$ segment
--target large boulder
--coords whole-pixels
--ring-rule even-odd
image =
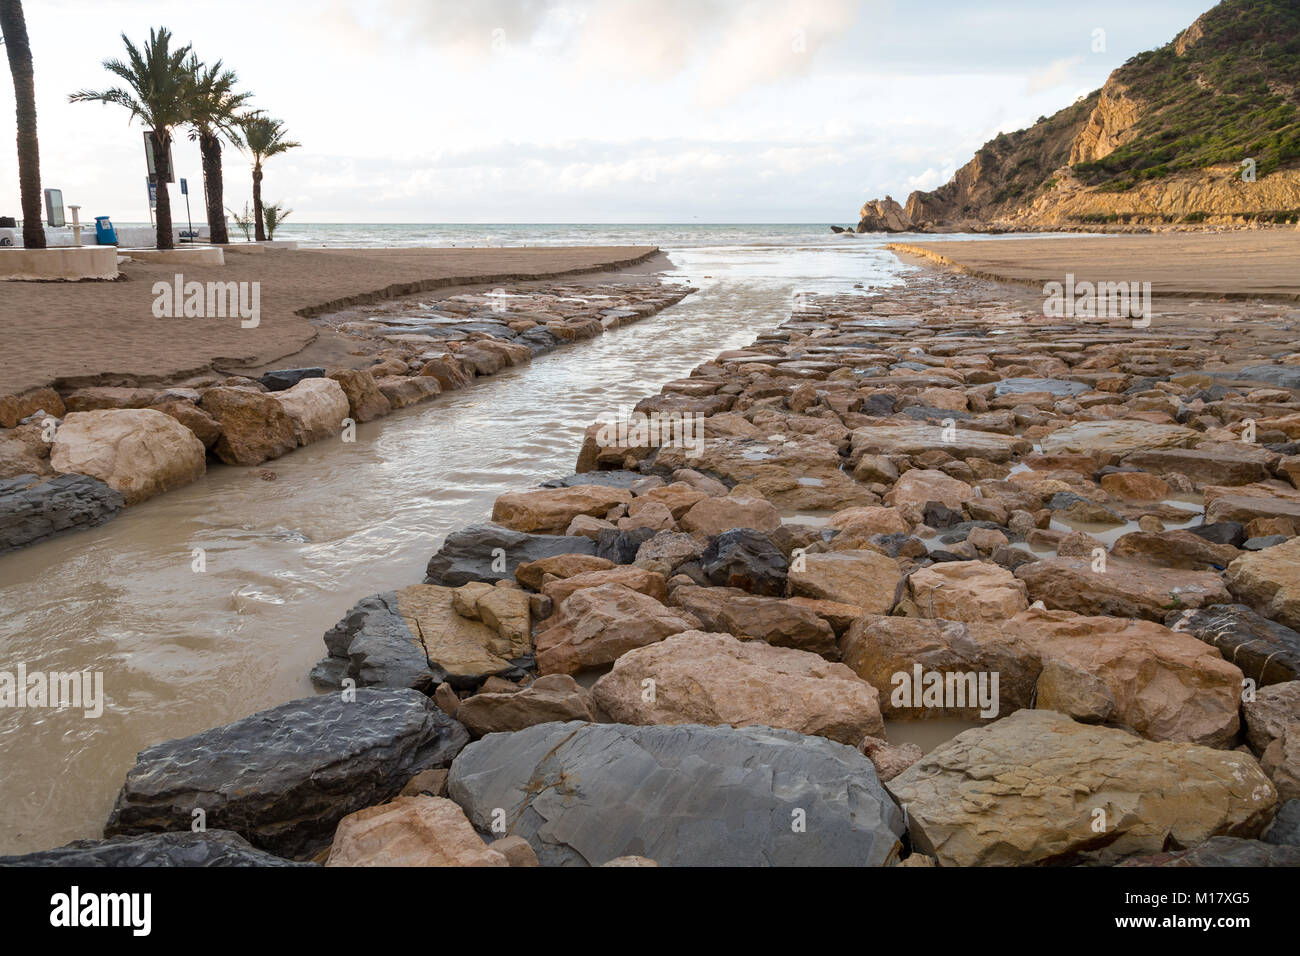
[[[126,503],[123,495],[98,479],[85,475],[68,474],[47,478],[27,474],[0,480],[0,554],[62,533],[98,526],[116,517]]]
[[[492,733],[516,731],[537,724],[558,721],[595,721],[589,693],[568,674],[553,674],[539,677],[526,687],[512,691],[479,693],[460,702],[455,717],[476,737]]]
[[[787,586],[788,562],[783,552],[764,534],[754,529],[740,528],[726,531],[712,539],[700,556],[700,567],[710,584],[734,588],[755,594],[772,596],[784,594]]]
[[[122,494],[127,505],[135,504],[169,490],[186,485],[202,477],[206,469],[206,449],[192,431],[168,415],[151,409],[108,409],[68,414],[55,433],[50,459],[54,471],[65,474],[87,474],[104,482]]]
[[[399,797],[388,803],[359,810],[345,817],[339,822],[326,864],[331,867],[415,867],[508,866],[506,858],[488,846],[471,825],[458,805],[448,799],[420,794]]]
[[[575,592],[534,636],[537,667],[542,674],[573,673],[611,663],[627,651],[660,641],[669,636],[699,627],[699,620],[683,612],[668,608],[655,599],[619,584],[605,584]]]
[[[1300,723],[1300,681],[1291,681],[1259,689],[1254,698],[1243,700],[1242,710],[1246,726],[1246,742],[1257,755],[1262,755],[1273,742],[1281,737],[1289,724]]]
[[[1269,822],[1278,795],[1251,755],[1181,743],[1144,741],[1121,730],[1082,724],[1050,710],[1020,710],[991,724],[965,732],[935,749],[886,785],[907,810],[914,847],[947,866],[1062,864],[1082,862],[1114,863],[1128,856],[1193,846],[1215,835],[1257,836]]]
[[[687,532],[697,532],[709,536],[719,535],[731,529],[748,528],[767,533],[773,532],[782,525],[781,515],[772,504],[763,499],[743,496],[704,497],[692,506],[681,518],[681,525]]]
[[[1222,604],[1195,610],[1173,611],[1165,619],[1165,625],[1177,632],[1186,633],[1219,649],[1225,658],[1231,661],[1260,686],[1292,681],[1300,679],[1300,633],[1260,615],[1247,606],[1238,604]]]
[[[256,848],[237,833],[220,829],[192,832],[187,828],[181,831],[116,837],[106,840],[78,840],[58,848],[16,856],[0,856],[0,867],[65,867],[88,868],[155,867],[286,867],[314,865],[284,859]]]
[[[728,634],[688,631],[621,655],[610,672],[598,680],[591,691],[597,704],[615,722],[642,725],[651,724],[764,725],[819,736],[856,746],[867,736],[883,736],[884,728],[876,690],[843,664],[828,662],[818,655],[794,649],[773,647],[757,640],[743,642]]]
[[[859,606],[872,613],[888,613],[898,600],[903,580],[902,572],[894,559],[875,551],[865,550],[851,550],[829,553],[806,554],[789,573],[789,588],[792,595]]]
[[[21,394],[0,394],[0,428],[15,428],[22,419],[27,418],[40,411],[57,418],[62,418],[66,410],[65,404],[56,390],[44,387],[27,391]]]
[[[221,436],[212,447],[214,452],[224,463],[243,466],[254,466],[279,457],[298,447],[293,421],[273,395],[235,387],[216,387],[203,391],[200,407],[217,421],[221,428]]]
[[[329,844],[338,821],[353,812],[396,796],[411,777],[422,770],[446,766],[469,740],[468,732],[417,691],[361,689],[351,696],[335,693],[290,702],[190,737],[157,744],[140,753],[120,792],[105,829],[105,837],[189,829],[201,809],[208,827],[233,830],[261,849],[292,859],[309,859]]]
[[[1170,448],[1136,451],[1124,456],[1122,465],[1157,474],[1180,473],[1199,485],[1217,485],[1240,486],[1262,481],[1270,477],[1268,465],[1272,456],[1267,450],[1245,442],[1207,443],[1197,448]]]
[[[1227,580],[1231,592],[1240,602],[1250,606],[1267,617],[1277,621],[1289,628],[1300,630],[1300,537],[1295,537],[1279,545],[1239,557],[1228,567]]]
[[[366,370],[346,369],[338,369],[328,373],[329,378],[338,382],[348,398],[350,417],[359,423],[367,422],[390,413],[392,409],[390,401],[380,390],[372,373]]]
[[[479,524],[448,534],[439,550],[430,558],[426,571],[426,583],[455,587],[474,581],[493,582],[510,578],[520,565],[565,554],[596,555],[596,543],[589,538],[580,536],[527,534],[492,524]]]
[[[1028,607],[1025,584],[1004,567],[982,561],[973,560],[944,562],[914,571],[908,578],[908,587],[912,601],[923,617],[957,621],[996,621],[1011,617]]]
[[[1170,611],[1201,608],[1212,605],[1232,603],[1232,596],[1217,573],[1154,568],[1113,560],[1107,563],[1104,571],[1094,571],[1092,558],[1055,557],[1021,565],[1014,574],[1026,584],[1031,601],[1042,601],[1048,608],[1068,610],[1081,614],[1163,621]]]
[[[322,377],[303,378],[288,389],[275,392],[273,396],[280,404],[290,419],[297,442],[304,446],[320,440],[339,436],[342,432],[344,420],[349,417],[349,405],[347,395],[336,380]]]
[[[339,688],[343,679],[352,679],[358,687],[416,688],[428,692],[444,681],[463,689],[473,688],[489,676],[519,675],[531,652],[526,633],[512,637],[480,620],[467,619],[454,608],[455,589],[419,584],[394,592],[384,592],[362,599],[323,637],[330,655],[313,670],[312,677],[318,688]]]
[[[669,597],[669,603],[695,616],[707,631],[728,633],[743,639],[762,641],[774,646],[794,648],[829,657],[837,656],[836,638],[832,625],[814,610],[785,599],[753,595],[733,588],[684,585],[676,588]]]
[[[856,463],[863,455],[895,456],[900,455],[911,456],[939,450],[957,459],[978,458],[994,462],[1007,462],[1014,456],[1030,453],[1034,447],[1027,439],[990,432],[922,424],[871,426],[855,429],[852,433],[851,460]]]
[[[1161,424],[1137,420],[1117,419],[1111,420],[1077,422],[1054,431],[1042,438],[1041,446],[1045,454],[1071,454],[1097,452],[1116,460],[1138,450],[1186,447],[1198,444],[1204,438],[1200,432],[1179,425]]]
[[[508,492],[498,497],[493,508],[492,522],[517,531],[544,534],[563,534],[575,517],[582,515],[593,517],[603,517],[616,506],[629,504],[632,500],[632,494],[625,489],[599,485],[581,485],[520,492]]]
[[[884,791],[869,760],[853,748],[828,740],[765,727],[631,726],[612,724],[552,723],[509,734],[493,734],[467,747],[453,765],[447,789],[481,833],[490,831],[497,808],[505,810],[507,832],[528,839],[542,865],[600,865],[622,856],[644,856],[666,866],[886,866],[898,858],[903,814]]]

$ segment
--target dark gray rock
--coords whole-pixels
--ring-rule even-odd
[[[1211,373],[1218,377],[1234,380],[1263,383],[1283,388],[1300,389],[1300,367],[1277,365],[1256,365],[1243,368],[1234,372]]]
[[[1059,379],[1024,377],[999,380],[995,386],[995,396],[1014,395],[1043,392],[1062,397],[1073,397],[1089,390],[1089,386],[1083,383]]]
[[[1038,561],[1041,557],[1029,551],[1021,548],[1004,545],[996,548],[991,555],[991,561],[1014,572],[1020,566]]]
[[[969,419],[974,417],[970,412],[939,408],[920,404],[904,406],[897,414],[916,420],[927,421],[937,421],[941,422],[946,419],[951,419],[955,421]]]
[[[1263,536],[1246,539],[1241,546],[1242,550],[1251,551],[1261,551],[1285,543],[1288,539],[1286,535],[1278,534],[1274,535]]]
[[[628,565],[634,562],[640,546],[656,534],[655,530],[648,528],[638,528],[628,531],[621,531],[613,529],[604,529],[600,531],[596,543],[596,555],[619,565]]]
[[[226,725],[153,746],[140,753],[126,780],[105,828],[105,837],[190,829],[195,809],[203,809],[208,827],[235,831],[258,848],[291,859],[308,859],[327,846],[341,817],[396,796],[414,773],[447,766],[470,739],[467,731],[418,691],[361,689],[350,699],[340,692],[293,701]]]
[[[883,393],[877,393],[866,398],[862,403],[860,410],[862,414],[877,417],[888,417],[892,415],[897,405],[897,397]]]
[[[1121,867],[1291,867],[1300,866],[1300,847],[1272,844],[1264,841],[1226,836],[1216,836],[1193,848],[1128,859],[1117,865]]]
[[[325,376],[325,369],[318,367],[307,368],[285,369],[271,371],[264,374],[259,378],[259,382],[269,391],[276,391],[287,390],[306,378],[320,378]]]
[[[758,595],[784,596],[789,567],[786,557],[766,535],[754,529],[730,529],[712,539],[700,558],[700,565],[710,584],[736,588]]]
[[[1187,529],[1193,534],[1215,544],[1226,544],[1239,548],[1246,540],[1245,526],[1237,522],[1225,521],[1209,524],[1205,524]]]
[[[1240,668],[1245,676],[1253,679],[1262,686],[1300,679],[1300,633],[1284,625],[1264,617],[1245,605],[1212,605],[1203,609],[1175,611],[1166,616],[1165,625],[1175,631],[1187,633],[1219,649],[1223,657]]]
[[[0,867],[235,867],[239,866],[280,867],[311,866],[315,864],[287,860],[255,848],[236,833],[228,830],[186,831],[157,833],[135,836],[121,836],[106,840],[79,840],[58,848],[17,856],[0,856]]]
[[[979,528],[1001,531],[1009,538],[1013,536],[1008,529],[992,521],[980,520],[969,520],[960,522],[948,528],[944,535],[940,538],[941,542],[950,544],[965,541],[972,529]]]
[[[491,582],[511,578],[518,564],[567,553],[594,555],[597,547],[591,539],[580,536],[529,534],[491,524],[479,524],[447,535],[442,546],[431,558],[427,565],[425,583],[455,587],[474,581]],[[501,549],[505,556],[505,570],[497,570],[496,549]]]
[[[509,734],[491,734],[466,748],[452,765],[447,790],[481,832],[490,833],[494,809],[504,809],[508,832],[527,839],[543,865],[599,865],[619,856],[640,854],[666,866],[886,866],[899,856],[904,825],[903,813],[881,786],[871,761],[851,747],[822,738],[764,727],[640,726],[571,722],[542,724]],[[801,818],[807,832],[796,832]]]
[[[1295,847],[1300,847],[1300,799],[1291,799],[1280,804],[1271,825],[1261,838],[1265,842],[1276,845]]]
[[[639,472],[622,470],[609,470],[578,473],[546,481],[539,487],[548,488],[569,487],[581,485],[595,485],[622,488],[628,488],[637,481],[644,480],[646,476]]]
[[[0,554],[67,532],[85,529],[103,524],[115,517],[124,507],[124,496],[103,482],[87,475],[63,474],[48,478],[25,474],[0,481]]]

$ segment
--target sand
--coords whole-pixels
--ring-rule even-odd
[[[1224,233],[1128,235],[1119,236],[1097,235],[1048,239],[1014,239],[895,243],[888,246],[897,253],[947,265],[978,277],[1039,288],[1049,281],[1063,282],[1067,273],[1073,273],[1077,280],[1151,282],[1153,294],[1205,298],[1258,298],[1282,301],[1300,301],[1300,232],[1290,228]]]
[[[452,286],[544,279],[631,266],[656,256],[652,246],[469,249],[266,249],[247,251],[229,248],[224,267],[168,266],[124,262],[119,281],[67,283],[0,282],[0,395],[48,385],[65,388],[112,384],[158,385],[210,370],[262,369],[277,363],[282,367],[347,358],[343,344],[323,341],[330,336],[308,318],[349,305]],[[239,318],[155,318],[153,284],[172,281],[178,271],[188,281],[260,282],[260,326],[242,329]]]

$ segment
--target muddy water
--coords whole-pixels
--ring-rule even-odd
[[[856,283],[894,284],[910,269],[878,248],[855,242],[839,246],[698,248],[673,251],[674,276],[701,290],[661,314],[359,428],[356,443],[320,442],[269,464],[278,480],[262,481],[249,469],[216,467],[195,484],[131,509],[108,525],[0,557],[0,670],[101,671],[106,699],[103,715],[94,720],[72,710],[0,710],[0,853],[28,851],[97,836],[136,752],[153,743],[192,733],[313,692],[305,673],[324,651],[321,636],[358,598],[421,580],[425,562],[448,531],[486,518],[498,494],[572,472],[583,428],[603,413],[636,401],[723,350],[750,344],[756,332],[786,320],[796,291],[846,291]],[[205,552],[206,571],[193,571],[194,549]]]

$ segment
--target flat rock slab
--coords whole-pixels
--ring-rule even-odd
[[[1141,450],[1128,453],[1122,460],[1124,466],[1137,468],[1155,474],[1182,473],[1197,483],[1232,486],[1246,485],[1269,479],[1268,461],[1274,456],[1266,450],[1244,442],[1235,442],[1195,448],[1172,448]]]
[[[339,689],[344,678],[353,679],[358,687],[414,688],[427,693],[445,680],[458,689],[472,689],[489,676],[520,677],[527,659],[512,654],[509,642],[485,624],[462,617],[453,609],[453,589],[431,585],[414,585],[396,592],[382,592],[359,601],[323,638],[330,655],[312,671],[313,682],[320,688]]]
[[[1021,565],[1014,575],[1026,583],[1030,601],[1043,601],[1047,608],[1073,611],[1079,614],[1145,619],[1162,623],[1170,611],[1201,608],[1207,605],[1232,603],[1232,598],[1218,573],[1155,568],[1113,561],[1109,562],[1105,571],[1094,571],[1089,558],[1055,557]]]
[[[0,554],[67,532],[98,526],[116,517],[125,505],[124,496],[103,482],[87,475],[65,474],[46,479],[33,474],[0,480]]]
[[[106,840],[79,840],[58,848],[17,856],[0,857],[0,867],[66,867],[89,868],[127,867],[224,867],[245,866],[268,867],[311,866],[315,864],[290,861],[258,849],[238,834],[228,830],[210,830],[203,832],[178,831],[134,836],[121,836]]]
[[[1056,379],[1020,377],[1000,380],[996,383],[994,394],[999,397],[1006,395],[1014,395],[1045,392],[1060,397],[1071,397],[1090,390],[1090,385],[1078,382]]]
[[[1173,612],[1166,618],[1165,625],[1174,631],[1187,633],[1218,648],[1224,657],[1242,670],[1243,674],[1262,686],[1292,681],[1300,678],[1300,633],[1264,617],[1245,605],[1225,604],[1194,610]]]
[[[1227,581],[1233,595],[1242,603],[1249,605],[1262,614],[1292,629],[1300,629],[1300,536],[1262,551],[1246,554],[1234,561],[1227,570]]]
[[[852,455],[854,462],[863,455],[918,455],[937,450],[945,452],[955,458],[977,457],[994,462],[1007,462],[1015,455],[1026,454],[1032,451],[1032,443],[1025,439],[996,433],[928,425],[903,425],[899,426],[869,426],[856,429],[852,432]]]
[[[1044,437],[1040,443],[1045,454],[1105,452],[1117,457],[1132,451],[1143,449],[1193,446],[1203,439],[1202,434],[1192,429],[1175,425],[1159,424],[1134,420],[1109,420],[1076,423],[1054,431]]]
[[[447,535],[441,548],[431,557],[426,570],[426,583],[455,588],[473,581],[493,582],[510,578],[519,564],[567,553],[591,555],[596,554],[596,544],[590,538],[579,536],[532,534],[516,531],[493,524],[479,524]]]
[[[1251,755],[1181,743],[1144,741],[1121,730],[1081,724],[1050,710],[1022,710],[989,725],[966,731],[934,750],[886,785],[908,811],[914,847],[948,866],[1114,863],[1128,856],[1163,852],[1168,845],[1193,846],[1219,834],[1255,836],[1269,823],[1278,793]],[[1105,815],[1105,837],[1092,828],[1099,808]]]
[[[257,847],[290,859],[309,859],[329,844],[339,819],[397,795],[410,778],[422,770],[445,767],[469,740],[469,733],[418,691],[361,689],[352,701],[337,693],[293,701],[189,737],[157,744],[141,752],[128,775],[104,830],[107,837],[190,829],[196,808],[204,811],[207,826],[235,831]]]
[[[600,865],[622,856],[643,856],[666,866],[886,866],[898,858],[904,826],[902,812],[883,789],[871,762],[853,748],[821,738],[762,727],[646,726],[570,722],[538,725],[512,734],[492,734],[466,748],[452,766],[448,791],[480,832],[490,832],[495,808],[504,809],[509,834],[527,839],[543,865]],[[792,824],[804,819],[807,832]]]

